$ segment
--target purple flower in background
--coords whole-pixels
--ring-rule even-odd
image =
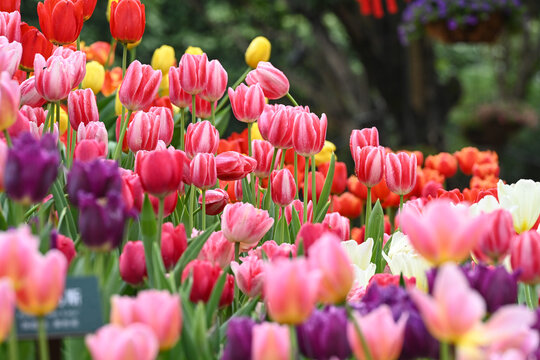
[[[229,322],[227,328],[227,341],[222,358],[223,360],[251,359],[252,337],[252,331],[255,324],[255,321],[248,317],[233,317]]]
[[[311,359],[321,360],[338,359],[348,359],[351,355],[351,350],[347,340],[347,314],[345,309],[331,306],[321,310],[315,310],[307,321],[297,327],[298,344],[302,354]]]
[[[4,174],[4,186],[7,194],[10,198],[20,202],[29,203],[41,202],[48,193],[50,187],[57,177],[60,160],[56,138],[51,134],[44,134],[41,139],[36,139],[28,132],[22,134],[14,140],[13,147],[9,149]]]
[[[97,159],[90,162],[75,161],[71,170],[68,175],[67,182],[67,192],[72,203],[77,206],[79,205],[79,198],[81,194],[90,194],[97,198],[105,197],[110,192],[121,193],[122,187],[122,182],[121,177],[117,163],[111,160]]]

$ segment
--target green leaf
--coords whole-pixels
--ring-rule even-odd
[[[211,327],[213,316],[218,307],[219,303],[225,284],[229,270],[229,266],[222,271],[222,273],[215,284],[212,293],[208,302],[206,306],[206,311],[207,325]]]
[[[374,241],[374,245],[371,262],[375,264],[377,268],[376,272],[381,273],[385,268],[381,266],[384,260],[382,257],[382,246],[384,230],[384,213],[379,200],[377,200],[369,219],[368,225],[368,229],[367,238],[372,238]]]
[[[228,126],[230,119],[230,105],[227,106],[227,107],[219,111],[216,115],[216,121],[215,126],[219,132],[220,136],[223,136]]]
[[[298,233],[301,227],[301,224],[298,212],[297,212],[295,207],[291,205],[292,210],[291,215],[292,215],[291,219],[290,228],[292,232],[292,238],[296,239]]]
[[[171,292],[173,290],[168,281],[166,277],[166,272],[161,255],[161,251],[157,241],[153,243],[152,262],[158,283],[157,289],[167,289]]]
[[[141,239],[142,239],[145,251],[145,259],[147,266],[148,280],[151,287],[156,288],[159,284],[159,280],[156,273],[156,270],[153,264],[153,258],[152,254],[153,250],[153,244],[157,239],[157,223],[154,211],[147,194],[146,193],[141,214],[139,220]]]
[[[326,214],[328,207],[327,205],[325,209],[325,206],[329,197],[333,181],[335,168],[335,161],[336,159],[334,154],[332,154],[329,168],[327,173],[326,178],[319,200],[315,209],[314,210],[314,218],[316,219],[320,218],[320,214],[322,213]],[[323,218],[324,220],[324,215]]]
[[[60,174],[56,181],[53,184],[51,188],[51,193],[53,197],[56,209],[60,214],[66,208],[66,222],[64,226],[60,228],[60,232],[68,236],[73,239],[77,236],[77,228],[73,216],[63,192],[61,183],[61,178],[62,174]]]
[[[242,181],[242,201],[245,202],[253,204],[255,203],[255,201],[253,193],[253,188],[251,184],[247,181],[247,178],[243,178]]]
[[[324,206],[317,216],[314,219],[314,223],[322,223],[327,213],[327,211],[330,205],[330,202],[326,202],[325,204],[324,202]]]
[[[210,346],[207,335],[206,314],[203,303],[201,301],[196,305],[193,317],[192,329],[187,330],[193,332],[195,344],[199,350],[196,353],[199,358],[206,359],[212,359],[211,355],[209,352]]]
[[[189,262],[193,260],[199,255],[200,251],[210,236],[216,229],[220,223],[213,224],[203,233],[191,240],[186,250],[181,257],[175,267],[173,271],[173,275],[177,279],[182,273],[185,267]]]

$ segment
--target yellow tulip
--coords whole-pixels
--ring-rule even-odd
[[[116,92],[115,101],[115,114],[118,115],[116,116],[121,115],[122,111],[122,104],[119,99],[118,91]],[[120,89],[120,86],[119,87]]]
[[[331,157],[332,155],[336,150],[336,146],[332,143],[329,141],[327,141],[325,139],[325,143],[323,149],[319,153],[315,155],[315,160],[316,166],[326,163],[331,161]]]
[[[68,115],[66,111],[61,107],[60,108],[60,112],[59,127],[59,131],[60,135],[62,135],[67,131],[68,123]]]
[[[94,93],[94,94],[98,94],[101,90],[103,86],[105,79],[105,70],[103,66],[99,62],[95,61],[91,61],[86,64],[86,74],[82,82],[82,87],[86,89],[86,88],[90,88]]]
[[[271,52],[271,45],[270,41],[266,38],[262,36],[258,36],[252,40],[245,53],[245,63],[252,68],[256,68],[258,63],[261,61],[267,62],[270,58]]]
[[[186,54],[197,55],[202,55],[204,53],[202,49],[199,47],[188,46],[188,47],[185,52]]]
[[[155,50],[152,57],[151,64],[152,68],[156,70],[161,70],[162,74],[164,75],[168,74],[169,68],[175,65],[176,61],[174,48],[168,45],[162,45],[161,47]]]
[[[252,140],[264,140],[259,130],[259,128],[257,122],[255,122],[252,124],[251,131],[251,136]]]
[[[114,1],[114,2],[118,2],[119,0],[108,0],[108,3],[106,11],[106,15],[107,21],[110,21],[110,13],[111,3]]]

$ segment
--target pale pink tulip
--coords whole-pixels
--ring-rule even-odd
[[[21,42],[21,16],[19,11],[7,12],[2,11],[0,14],[0,35],[7,37],[10,41],[14,41]]]
[[[198,260],[206,260],[214,264],[218,264],[222,269],[227,267],[231,262],[234,258],[234,244],[226,239],[222,231],[212,233],[207,241],[203,246],[198,256]]]
[[[160,125],[160,116],[150,112],[139,111],[134,114],[133,120],[129,124],[126,133],[127,144],[130,150],[135,153],[141,150],[151,151],[155,150],[159,139]]]
[[[274,219],[270,217],[267,211],[255,208],[252,204],[239,202],[234,204],[228,204],[225,208],[222,215],[222,231],[227,240],[234,243],[240,243],[240,251],[246,251],[254,247],[270,229],[274,223]]]
[[[0,72],[5,71],[9,73],[12,78],[19,66],[22,54],[22,45],[18,42],[10,42],[5,36],[0,36]]]
[[[257,324],[253,327],[252,334],[252,347],[251,360],[291,360],[291,349],[289,328],[286,326],[266,322],[261,324]]]
[[[249,297],[252,298],[256,296],[261,295],[262,291],[264,275],[264,262],[256,256],[252,255],[243,258],[241,265],[234,261],[230,264],[238,287],[241,291]]]
[[[85,341],[93,360],[152,360],[156,359],[159,349],[158,341],[154,333],[147,325],[141,324],[132,324],[126,327],[111,324],[100,328],[95,334],[87,336]]]
[[[15,289],[19,288],[32,270],[34,266],[33,262],[34,256],[38,254],[39,240],[33,235],[28,227],[23,226],[17,229],[11,229],[5,232],[0,232],[0,277],[7,277],[13,282]]]
[[[372,187],[378,184],[382,180],[384,175],[385,155],[385,149],[382,147],[366,146],[362,148],[356,147],[353,157],[355,164],[355,173],[361,183],[368,187]]]

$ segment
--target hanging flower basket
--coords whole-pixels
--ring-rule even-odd
[[[443,20],[440,20],[426,24],[425,29],[428,36],[443,43],[456,43],[460,42],[471,43],[492,43],[496,41],[504,28],[506,21],[505,16],[501,13],[493,13],[485,20],[480,21],[474,25],[465,25],[452,29],[448,22]]]

